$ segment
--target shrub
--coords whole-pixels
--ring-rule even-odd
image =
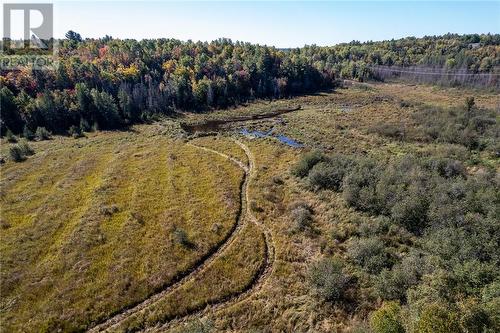
[[[409,287],[407,276],[405,271],[400,269],[391,269],[393,270],[384,269],[377,277],[375,284],[375,288],[377,293],[382,299],[389,300],[399,300],[404,301],[406,298],[406,292]]]
[[[465,168],[461,162],[459,161],[447,158],[432,158],[427,161],[426,165],[430,170],[435,171],[441,176],[447,178],[461,176],[465,177],[466,171],[465,173]]]
[[[69,128],[68,133],[68,134],[72,136],[74,138],[79,138],[83,136],[81,128],[73,125]]]
[[[424,178],[418,165],[419,160],[410,155],[400,159],[386,163],[377,161],[373,162],[377,164],[376,173],[368,174],[370,181],[373,182],[375,201],[374,212],[379,214],[390,215],[390,209],[399,201],[406,196],[406,192],[410,185],[416,180]]]
[[[437,303],[433,303],[426,306],[422,312],[416,326],[416,331],[419,333],[458,333],[462,332],[459,322],[457,314],[451,311],[445,306]]]
[[[51,134],[50,133],[45,127],[37,127],[36,132],[36,136],[38,140],[43,141],[41,140],[46,140],[50,139]]]
[[[490,320],[490,324],[493,328],[492,332],[500,332],[500,278],[494,282],[483,288],[481,300],[483,304],[483,308],[488,315]]]
[[[189,240],[187,233],[182,229],[178,228],[177,227],[173,234],[176,242],[184,247],[188,248],[192,248],[193,247],[193,243]]]
[[[283,185],[284,183],[283,179],[281,177],[277,176],[273,176],[272,178],[272,182],[276,185]]]
[[[350,259],[370,273],[377,273],[388,265],[388,258],[385,249],[384,243],[379,239],[374,237],[372,238],[356,238],[351,240],[347,246],[347,252]]]
[[[370,323],[371,327],[375,333],[404,333],[405,331],[401,321],[401,309],[399,303],[395,302],[386,302],[377,310],[372,313],[370,317]]]
[[[219,223],[214,223],[212,226],[211,230],[213,233],[220,234],[220,233],[223,228],[223,226]]]
[[[322,153],[318,151],[314,151],[308,153],[304,155],[301,159],[291,170],[292,174],[298,177],[302,178],[308,175],[312,167],[321,161],[325,159]]]
[[[388,137],[400,140],[400,139],[404,139],[404,135],[405,135],[403,126],[399,125],[383,123],[380,123],[373,126],[369,129],[370,132],[375,133],[379,135]]]
[[[416,233],[420,233],[425,227],[427,223],[428,201],[425,191],[420,191],[416,190],[414,191],[406,191],[406,192],[402,199],[395,203],[390,212],[393,220],[400,225],[405,227],[409,231]]]
[[[413,106],[411,102],[403,100],[401,100],[399,104],[400,106],[400,107],[404,108],[411,107]]]
[[[5,135],[6,140],[11,143],[15,143],[17,142],[17,138],[8,128]]]
[[[375,218],[370,217],[370,218],[363,216],[363,219],[356,219],[350,220],[358,225],[357,230],[360,236],[364,237],[368,237],[382,234],[387,232],[392,222],[386,217],[382,216]]]
[[[290,215],[293,222],[293,231],[297,230],[302,231],[311,226],[312,220],[312,212],[310,207],[306,203],[300,202],[292,205],[290,209]]]
[[[455,288],[461,295],[474,296],[479,297],[484,287],[488,285],[494,281],[496,276],[498,276],[498,269],[495,264],[491,263],[481,262],[477,260],[468,260],[466,261],[460,262],[453,266],[453,279],[456,285]]]
[[[131,221],[135,221],[137,223],[142,226],[146,225],[145,224],[144,218],[142,214],[138,212],[130,212],[129,218]]]
[[[187,323],[183,328],[182,331],[184,333],[208,333],[213,332],[214,327],[213,322],[209,320],[207,321],[202,321],[198,319],[195,320],[195,321]]]
[[[0,229],[1,229],[5,230],[10,228],[11,226],[9,222],[8,224],[8,222],[1,219],[0,220]]]
[[[380,176],[383,172],[383,167],[373,160],[369,159],[361,161],[358,165],[354,166],[352,170],[343,180],[343,196],[349,206],[356,208],[360,210],[375,213],[379,213],[381,209],[376,192],[376,185]]]
[[[23,137],[28,140],[33,140],[35,138],[35,134],[31,131],[27,125],[25,125],[23,129]]]
[[[22,154],[25,156],[30,156],[35,154],[35,152],[29,145],[26,141],[22,141],[22,142],[18,144],[19,149],[20,149]]]
[[[403,258],[401,262],[393,266],[391,270],[385,269],[380,273],[375,282],[375,288],[378,295],[385,300],[399,300],[402,302],[406,302],[406,294],[408,289],[418,284],[423,274],[429,271],[428,263],[419,251],[412,251]]]
[[[320,162],[314,165],[310,171],[308,176],[310,184],[314,187],[318,189],[330,189],[335,191],[339,191],[342,185],[343,179],[345,175],[350,168],[352,161],[346,158],[339,155],[334,155],[324,162]]]
[[[20,147],[16,145],[9,148],[9,155],[11,159],[15,162],[20,162],[25,160],[26,158],[23,153]]]
[[[463,181],[440,182],[433,191],[430,203],[428,215],[430,225],[437,228],[441,228],[447,226],[454,227],[465,222],[465,218],[468,208],[465,204],[464,200],[468,189]]]
[[[461,315],[460,322],[461,326],[465,332],[470,333],[479,333],[488,332],[491,328],[490,332],[494,331],[494,325],[489,315],[485,309],[480,305],[476,299],[468,299],[460,304],[461,310]]]
[[[331,258],[325,258],[314,264],[310,270],[310,280],[313,286],[321,297],[330,302],[340,302],[345,300],[346,292],[352,280],[350,276],[344,272],[344,264],[339,259]]]
[[[80,120],[80,125],[79,125],[81,133],[82,132],[88,132],[92,130],[92,127],[86,119],[82,118]]]
[[[259,213],[264,211],[262,207],[259,206],[255,200],[251,200],[250,203],[250,209],[255,212],[259,212]]]
[[[111,204],[113,205],[105,205],[100,207],[99,210],[100,214],[107,216],[111,216],[119,211],[119,207],[117,205]]]
[[[474,261],[479,259],[490,262],[494,261],[498,262],[498,246],[496,245],[498,232],[498,220],[490,219],[481,219],[479,223],[473,222],[469,222],[466,229],[462,227],[461,228],[453,227],[442,227],[429,231],[419,242],[425,251],[440,258],[446,262],[448,267],[452,267],[453,264],[463,264],[468,261]],[[473,272],[487,275],[488,265],[480,265],[487,271],[483,272]],[[466,279],[461,282],[466,282]]]
[[[474,97],[470,96],[465,98],[465,107],[467,114],[473,113],[472,112],[475,105],[475,101]]]
[[[414,113],[414,117],[419,126],[419,136],[425,138],[429,141],[445,142],[450,143],[459,144],[471,149],[483,150],[489,141],[493,142],[494,140],[485,140],[485,138],[496,138],[496,115],[494,111],[486,110],[480,110],[468,101],[466,101],[465,105],[461,107],[445,110],[437,108],[423,108]]]

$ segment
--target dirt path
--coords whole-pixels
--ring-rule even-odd
[[[216,154],[225,158],[234,163],[244,171],[244,179],[241,187],[240,200],[240,212],[234,227],[216,249],[199,260],[191,270],[185,272],[175,281],[159,292],[152,295],[141,302],[129,308],[123,310],[111,317],[88,330],[88,332],[100,332],[115,328],[126,319],[135,314],[140,312],[159,301],[162,297],[183,285],[188,281],[193,279],[196,274],[206,269],[213,262],[232,244],[242,228],[246,220],[256,224],[261,228],[265,236],[266,248],[265,263],[253,281],[243,292],[221,300],[206,308],[192,313],[188,315],[166,323],[162,326],[155,326],[152,330],[165,329],[171,325],[185,321],[210,309],[213,310],[233,304],[243,300],[255,292],[262,284],[265,279],[271,272],[274,259],[274,247],[270,231],[254,217],[248,204],[249,200],[248,184],[255,171],[254,167],[255,163],[253,156],[247,146],[237,140],[233,140],[244,150],[249,162],[248,166],[242,162],[231,157],[225,154],[209,148],[196,145],[190,142],[187,144],[199,149]]]
[[[188,322],[198,317],[202,317],[206,315],[229,307],[239,303],[258,293],[262,288],[268,276],[272,273],[273,265],[275,258],[275,247],[271,232],[267,227],[254,216],[248,204],[247,204],[245,214],[249,221],[256,224],[264,234],[266,246],[265,259],[265,263],[250,284],[241,292],[209,304],[204,308],[193,312],[180,318],[175,319],[160,325],[143,330],[143,332],[163,332],[174,327]],[[248,183],[245,189],[246,203],[250,202],[249,187],[250,180],[255,176],[255,160],[249,148],[244,144],[238,140],[234,139],[234,142],[242,148],[247,156],[249,162],[248,177]],[[219,154],[219,152],[206,148],[215,153]]]
[[[188,142],[187,144],[196,148],[216,154],[225,158],[229,160],[238,166],[245,171],[246,174],[248,174],[250,170],[249,171],[249,167],[242,162],[236,159],[218,151],[202,146],[199,146]],[[247,156],[248,158],[248,153]]]

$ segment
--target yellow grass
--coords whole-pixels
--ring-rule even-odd
[[[2,217],[0,235],[1,284],[0,319],[6,331],[47,331],[85,329],[128,306],[132,306],[167,286],[223,240],[236,221],[243,171],[225,158],[172,138],[180,132],[177,121],[171,120],[145,126],[136,126],[137,131],[90,134],[79,140],[56,137],[50,141],[31,143],[37,153],[22,163],[8,162],[0,167]],[[475,96],[476,104],[482,107],[498,109],[498,98],[492,93],[460,89],[394,84],[362,84],[350,88],[277,102],[261,102],[232,110],[220,111],[206,115],[186,115],[194,119],[216,119],[251,113],[256,114],[287,106],[302,105],[302,110],[283,115],[284,123],[271,119],[250,122],[244,125],[287,135],[306,144],[306,149],[293,149],[273,139],[253,139],[238,136],[251,150],[255,158],[255,174],[249,187],[250,206],[256,218],[272,231],[275,253],[273,269],[258,291],[239,302],[187,318],[212,322],[215,331],[272,331],[327,332],[346,331],[353,316],[339,307],[323,303],[310,287],[307,278],[309,264],[323,256],[344,255],[344,245],[337,239],[348,239],[355,231],[354,220],[361,218],[359,213],[347,208],[340,195],[332,192],[313,193],[288,172],[304,151],[317,148],[340,153],[391,156],[409,153],[446,152],[448,145],[398,141],[369,131],[375,123],[390,123],[410,128],[414,125],[411,115],[421,105],[444,107],[462,104],[466,96]],[[249,222],[220,257],[151,306],[122,322],[117,331],[154,325],[191,313],[238,293],[250,284],[263,263],[265,245],[261,230]],[[213,149],[247,163],[245,152],[227,136],[195,138],[192,143]],[[312,231],[293,232],[289,206],[298,201],[306,202],[314,212]],[[175,230],[183,230],[194,247],[182,246],[174,236]],[[366,314],[374,300],[359,299],[358,315]],[[184,320],[168,328],[183,333]],[[2,142],[1,154],[6,156],[9,145]],[[227,128],[240,128],[242,124],[231,124]]]
[[[202,146],[210,148],[224,153],[233,158],[242,162],[246,165],[248,165],[248,159],[244,151],[230,139],[226,137],[222,136],[208,136],[204,137],[200,137],[193,140],[192,143]]]
[[[159,136],[147,136],[147,126],[143,133],[105,133],[77,140],[71,138],[36,144],[37,154],[22,163],[9,162],[2,167],[2,222],[0,255],[2,262],[2,326],[9,331],[44,331],[80,329],[144,298],[166,285],[179,274],[196,264],[198,260],[220,243],[235,223],[240,204],[239,193],[243,172],[229,161],[174,140]],[[194,247],[187,248],[175,240],[174,230],[183,230]],[[71,149],[76,141],[82,148]]]
[[[149,327],[167,322],[177,317],[181,317],[202,310],[205,306],[223,301],[237,295],[253,282],[264,263],[265,249],[264,237],[254,223],[248,223],[237,238],[224,253],[205,270],[200,272],[191,279],[142,312],[135,314],[110,331],[117,332],[124,332]]]
[[[303,110],[284,115],[285,124],[278,124],[273,120],[253,122],[255,127],[267,130],[274,126],[274,133],[283,133],[307,144],[305,149],[292,149],[272,139],[249,139],[245,141],[255,155],[258,175],[250,189],[250,197],[258,209],[253,213],[272,230],[276,248],[276,259],[273,272],[260,291],[245,301],[199,317],[205,323],[216,331],[229,331],[338,332],[347,331],[353,319],[351,314],[347,313],[339,307],[326,304],[312,290],[307,281],[307,269],[311,263],[323,256],[339,255],[344,257],[344,247],[335,240],[340,234],[347,240],[355,231],[353,221],[360,218],[359,214],[346,207],[340,195],[336,193],[324,193],[317,195],[309,191],[288,172],[304,150],[319,148],[341,153],[394,155],[410,152],[440,151],[446,145],[400,142],[371,133],[367,130],[376,122],[392,122],[412,125],[410,114],[417,105],[408,108],[400,105],[401,99],[414,103],[420,102],[433,106],[446,106],[463,104],[465,96],[474,95],[478,106],[492,108],[498,103],[497,97],[490,93],[474,92],[452,88],[412,87],[400,85],[370,85],[368,89],[356,87],[333,92],[295,98],[292,102],[302,105]],[[313,232],[292,233],[288,207],[296,201],[306,202],[314,211]],[[363,316],[369,311],[370,300],[360,299],[360,312],[356,315]],[[184,326],[180,325],[171,329],[176,332],[183,332]]]

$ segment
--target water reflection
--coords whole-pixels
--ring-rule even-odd
[[[272,134],[274,130],[274,129],[269,130],[271,131],[265,132],[253,130],[249,131],[249,130],[245,128],[241,130],[240,129],[240,133],[246,136],[250,136],[259,138],[272,137],[289,146],[295,148],[299,148],[304,146],[304,145],[294,140],[293,139],[281,134],[275,135]]]

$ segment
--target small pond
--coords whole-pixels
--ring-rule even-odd
[[[245,128],[241,130],[240,129],[240,133],[246,136],[251,136],[259,138],[272,137],[289,146],[295,148],[299,148],[304,146],[304,145],[284,135],[279,134],[275,135],[271,134],[273,133],[273,129],[267,132],[258,131],[254,130],[249,131],[249,130]]]

